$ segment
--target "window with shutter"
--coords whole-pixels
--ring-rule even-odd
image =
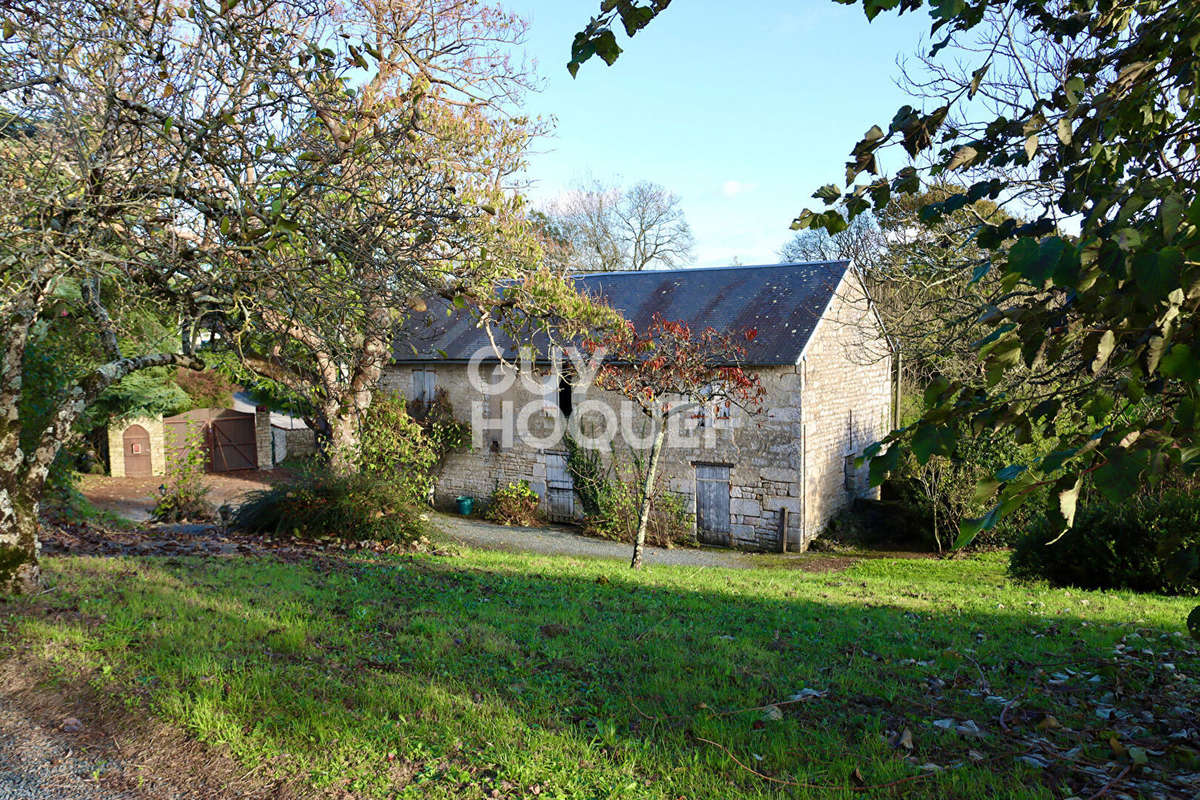
[[[413,371],[412,378],[412,394],[410,399],[427,405],[433,402],[436,392],[436,374],[434,370],[418,369]]]

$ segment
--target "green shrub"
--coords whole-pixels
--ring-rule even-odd
[[[193,408],[225,408],[233,405],[233,395],[240,389],[228,376],[219,371],[210,369],[198,371],[181,367],[177,369],[174,378],[176,383],[187,395]]]
[[[485,515],[488,520],[504,525],[532,526],[541,522],[541,515],[539,510],[540,498],[525,479],[502,487],[498,487],[491,496]]]
[[[438,459],[438,455],[421,425],[409,415],[404,398],[398,394],[381,392],[373,401],[364,418],[361,426],[357,464],[359,470],[374,481],[383,481],[393,484],[394,489],[402,494],[407,502],[415,503],[427,501],[433,488],[434,476],[433,469]]]
[[[436,477],[447,455],[465,444],[469,438],[469,427],[455,420],[443,392],[433,404],[407,403],[401,394],[381,392],[376,397],[365,415],[360,433],[359,450],[356,461],[359,470],[380,479],[394,481],[411,502],[429,502]]]
[[[600,513],[585,517],[584,532],[589,535],[630,544],[634,543],[642,497],[640,480],[611,480],[601,496]],[[652,497],[650,515],[647,523],[646,544],[668,548],[675,546],[694,546],[698,544],[695,534],[694,516],[688,511],[684,498],[672,492],[658,492]]]
[[[203,431],[189,426],[185,446],[172,461],[169,467],[166,480],[160,490],[160,494],[152,513],[153,520],[162,522],[207,519],[213,516],[207,499],[210,489],[206,482],[206,468],[208,456],[204,446]]]
[[[612,490],[610,484],[609,473],[598,450],[581,447],[570,435],[563,438],[567,451],[567,469],[572,479],[575,492],[579,498],[584,515],[589,518],[600,517],[603,513],[603,509]]]
[[[438,388],[431,404],[415,400],[410,402],[407,407],[408,415],[416,420],[421,427],[433,451],[435,459],[432,470],[435,474],[440,471],[448,454],[466,447],[470,440],[471,429],[468,424],[458,421],[454,416],[452,406],[444,389]]]
[[[906,549],[912,548],[929,549],[930,520],[913,503],[892,499],[873,500],[857,497],[852,503],[834,515],[811,545],[816,549],[833,549],[839,546],[887,549],[891,548]]]
[[[566,437],[567,466],[584,513],[584,532],[592,536],[632,544],[635,538],[642,495],[644,465],[638,453],[632,453],[632,464],[616,474],[604,465],[600,452],[582,447],[571,438]],[[656,491],[651,502],[651,511],[647,526],[646,543],[661,547],[696,546],[694,517],[687,509],[686,501],[678,494]]]
[[[411,503],[407,488],[369,474],[362,473],[345,476],[315,473],[302,476],[295,481],[250,494],[234,513],[231,527],[270,536],[297,536],[307,538],[331,537],[351,541],[413,541],[426,533],[420,513]]]
[[[1173,594],[1200,594],[1200,499],[1189,494],[1171,493],[1160,497],[1139,497],[1120,504],[1100,503],[1088,506],[1077,513],[1074,526],[1059,538],[1057,529],[1043,519],[1018,541],[1010,562],[1010,571],[1016,577],[1026,579],[1045,579],[1054,585],[1098,589],[1126,589]]]

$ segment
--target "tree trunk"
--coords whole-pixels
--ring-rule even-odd
[[[652,504],[659,459],[667,428],[665,417],[656,434],[652,444],[651,455],[646,477],[643,497],[639,513],[637,530],[635,538],[633,555],[630,566],[634,569],[640,568],[644,549],[645,537]]]
[[[40,579],[38,527],[38,501],[18,491],[11,491],[5,487],[0,487],[0,594],[24,594],[36,592],[40,587]]]
[[[357,458],[359,442],[359,416],[352,410],[346,410],[339,405],[335,410],[326,411],[329,434],[327,452],[330,467],[334,474],[344,476],[354,471]]]

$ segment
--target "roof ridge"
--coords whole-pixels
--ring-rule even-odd
[[[804,267],[849,266],[850,262],[847,258],[835,260],[796,262],[784,262],[771,264],[710,266],[695,266],[669,269],[617,270],[598,272],[588,272],[570,273],[569,277],[576,279],[598,276],[651,275],[662,275],[684,273],[711,272]]]

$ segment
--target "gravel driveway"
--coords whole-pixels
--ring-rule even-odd
[[[0,800],[131,800],[143,796],[107,787],[99,778],[115,766],[110,756],[71,746],[68,737],[57,731],[45,728],[0,694]]]
[[[475,547],[516,552],[532,552],[544,554],[606,558],[629,561],[632,555],[631,545],[584,536],[567,527],[544,527],[534,528],[502,526],[472,518],[439,513],[432,515],[433,523],[454,541]],[[762,565],[765,557],[724,550],[685,548],[667,549],[647,546],[643,558],[645,565],[672,565],[706,567],[745,568]]]

